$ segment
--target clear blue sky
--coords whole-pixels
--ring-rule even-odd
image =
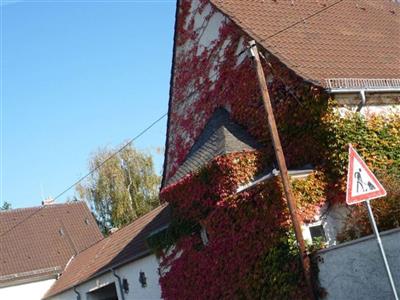
[[[3,4],[2,33],[3,62],[2,67],[3,83],[2,143],[3,157],[1,166],[3,175],[1,199],[12,203],[13,208],[39,205],[42,199],[42,188],[45,196],[55,196],[88,171],[88,156],[101,146],[115,146],[131,138],[167,111],[170,73],[172,54],[175,1],[127,1],[123,2],[59,1],[27,1]],[[165,147],[166,118],[135,143],[135,147],[151,151],[154,155],[157,171],[161,173],[163,153],[156,155],[156,147]],[[74,194],[72,190],[60,198],[61,202]]]

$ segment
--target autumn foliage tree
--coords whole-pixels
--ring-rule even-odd
[[[80,198],[85,200],[90,204],[102,231],[106,234],[114,227],[118,228],[136,219],[151,210],[159,204],[158,193],[160,178],[155,172],[152,157],[151,155],[137,150],[130,144],[120,151],[117,149],[103,148],[94,153],[89,160],[89,168],[92,172],[86,181],[77,186],[76,190]]]

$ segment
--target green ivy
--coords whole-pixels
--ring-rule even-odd
[[[268,250],[260,260],[257,268],[261,275],[258,283],[253,287],[254,298],[261,299],[301,299],[296,293],[299,289],[299,283],[302,279],[302,274],[297,247],[293,247],[293,237],[289,237],[283,234],[281,241],[276,245]]]
[[[325,147],[325,156],[330,176],[336,179],[342,177],[346,174],[347,169],[348,143],[352,144],[372,169],[379,172],[388,172],[396,176],[400,175],[400,116],[395,114],[385,115],[377,115],[365,116],[359,113],[351,113],[341,116],[335,108],[335,104],[333,103],[323,119],[321,133],[321,140]]]

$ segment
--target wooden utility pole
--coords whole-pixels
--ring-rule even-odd
[[[307,253],[299,219],[298,218],[296,210],[296,201],[293,194],[290,181],[288,174],[286,163],[279,136],[270,99],[269,93],[257,46],[254,40],[250,42],[250,49],[251,55],[254,59],[260,89],[265,109],[267,114],[269,129],[273,143],[275,153],[278,164],[286,198],[292,221],[299,249],[304,273],[309,290],[309,295],[312,300],[316,299],[313,288],[310,259]]]

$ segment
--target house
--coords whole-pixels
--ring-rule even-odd
[[[56,280],[72,258],[91,246],[101,241],[103,237],[90,211],[84,202],[70,202],[63,204],[52,204],[36,207],[16,209],[0,212],[0,299],[26,299],[39,300]]]
[[[148,246],[147,241],[148,237],[166,229],[170,221],[170,211],[168,205],[162,205],[155,209],[88,248],[73,257],[62,272],[61,276],[53,283],[43,298],[48,300],[75,299],[87,300],[114,299],[126,300],[133,299],[160,299],[161,291],[158,281],[159,277],[159,260],[154,253]]]
[[[176,236],[174,249],[160,265],[167,270],[160,280],[164,299],[288,298],[299,299],[306,297],[298,272],[297,256],[291,252],[290,220],[283,197],[270,136],[253,62],[248,55],[250,41],[255,40],[259,49],[279,132],[297,200],[298,212],[303,224],[303,234],[311,243],[314,238],[325,240],[330,247],[338,243],[337,236],[346,230],[352,211],[344,203],[344,194],[347,146],[350,142],[360,149],[368,164],[384,178],[399,172],[400,51],[400,6],[392,1],[342,0],[269,0],[259,1],[179,0],[177,6],[166,146],[161,198],[170,204],[175,213],[175,222],[190,225],[193,230],[185,230]],[[389,177],[386,182],[393,182],[395,177]],[[362,229],[353,231],[356,237]]]

